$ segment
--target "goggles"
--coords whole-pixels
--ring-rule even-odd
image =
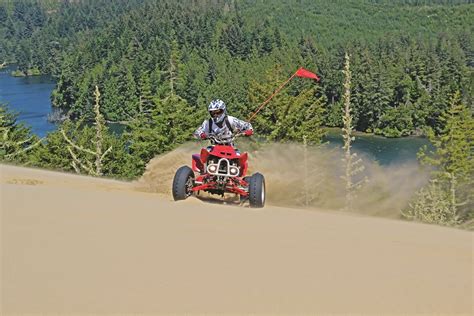
[[[218,109],[220,110],[213,110],[209,111],[209,112],[212,117],[216,117],[220,115],[224,112],[222,109]]]

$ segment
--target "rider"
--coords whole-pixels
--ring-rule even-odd
[[[242,133],[246,136],[251,136],[253,133],[253,129],[250,123],[240,120],[232,116],[228,116],[225,103],[219,99],[215,99],[210,102],[208,109],[210,115],[210,119],[204,121],[200,127],[193,133],[196,138],[207,139],[209,135],[214,134],[219,140],[224,141],[229,138],[229,143],[233,145],[231,140],[234,133]]]

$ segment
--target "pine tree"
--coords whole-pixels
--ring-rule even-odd
[[[238,15],[230,21],[228,25],[224,29],[220,38],[220,45],[228,50],[231,56],[235,57],[246,58],[250,52],[249,41],[243,25],[242,16]]]
[[[401,211],[404,217],[429,223],[451,226],[458,226],[461,222],[459,216],[457,213],[455,205],[452,203],[450,195],[445,188],[444,185],[435,180],[431,180],[429,184],[418,191],[414,200],[406,211]]]
[[[153,99],[151,83],[150,77],[148,72],[143,72],[139,79],[138,86],[139,99],[138,112],[139,113],[150,113],[153,107]]]
[[[313,145],[321,143],[323,138],[326,134],[325,130],[322,127],[324,123],[325,106],[326,102],[325,96],[320,97],[318,98],[315,94],[315,89],[310,89],[306,93],[302,92],[298,97],[298,99],[303,99],[302,105],[299,111],[304,115],[301,119],[301,125],[298,129],[298,134],[297,140],[301,141],[303,137],[298,135],[305,135],[306,142]]]
[[[200,112],[196,113],[190,105],[183,99],[175,94],[171,94],[163,99],[154,99],[154,107],[150,114],[143,114],[137,117],[130,125],[130,131],[125,135],[130,141],[129,146],[130,154],[136,158],[137,168],[143,171],[148,161],[157,155],[170,150],[186,141],[190,139],[194,130],[198,125],[198,119]]]
[[[460,92],[456,92],[451,99],[449,109],[439,117],[444,123],[444,127],[438,136],[431,130],[428,137],[436,150],[429,152],[426,146],[419,153],[419,159],[424,164],[436,168],[432,173],[433,179],[436,183],[436,190],[441,190],[442,194],[438,194],[445,204],[449,206],[450,217],[447,219],[440,215],[435,216],[436,223],[446,225],[474,220],[474,171],[474,119],[471,110],[461,102]],[[434,211],[431,204],[421,207],[415,199],[415,204],[402,214],[408,217],[423,220]],[[433,191],[431,187],[420,190],[418,200],[423,199],[427,192]]]
[[[23,163],[27,163],[28,161],[30,152],[39,145],[41,145],[41,140],[37,137],[31,134],[30,130],[22,125],[17,123],[16,116],[8,111],[5,105],[0,104],[0,161],[13,161]]]
[[[278,93],[275,97],[271,99],[270,103],[259,112],[252,124],[259,135],[267,135],[268,138],[274,140],[279,140],[286,135],[287,129],[287,122],[285,122],[286,116],[289,112],[292,104],[286,88]],[[286,79],[283,75],[281,68],[277,68],[266,71],[265,79],[259,82],[255,81],[251,81],[248,93],[248,104],[252,104],[256,107],[267,99],[271,93],[281,85]],[[252,111],[256,110],[256,108],[250,110]]]

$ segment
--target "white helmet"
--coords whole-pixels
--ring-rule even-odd
[[[219,124],[223,122],[226,115],[226,107],[225,103],[221,100],[220,99],[216,99],[211,101],[208,107],[208,110],[211,117],[214,123]]]

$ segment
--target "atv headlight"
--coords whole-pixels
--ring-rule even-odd
[[[237,167],[233,166],[231,166],[229,170],[230,175],[235,176],[239,174],[239,169]]]
[[[209,165],[208,168],[208,172],[211,173],[216,173],[217,170],[217,166],[213,164],[211,165]]]

